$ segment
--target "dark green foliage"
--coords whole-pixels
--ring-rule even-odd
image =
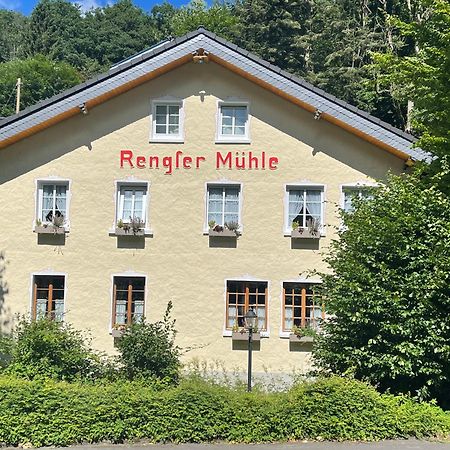
[[[257,392],[248,393],[205,383],[199,380],[188,380],[173,388],[164,388],[160,385],[146,385],[135,382],[119,382],[107,384],[72,384],[36,381],[32,382],[2,377],[0,381],[0,415],[2,422],[0,429],[0,441],[10,446],[28,442],[35,446],[54,445],[63,446],[75,443],[107,441],[116,442],[144,438],[152,442],[203,442],[219,440],[238,442],[257,442],[301,439],[372,440],[400,437],[447,435],[450,431],[450,416],[435,406],[415,403],[409,399],[379,394],[374,389],[356,381],[334,378],[299,385],[286,393],[269,394]]]
[[[7,116],[15,113],[15,87],[17,82],[17,78],[21,78],[23,83],[21,91],[21,109],[34,104],[41,100],[48,98],[79,83],[80,77],[77,71],[72,67],[66,63],[57,63],[41,55],[33,57],[23,60],[14,60],[0,65],[0,116]]]
[[[19,13],[0,9],[0,63],[2,63],[16,58],[20,58],[24,57],[24,37],[28,20],[28,18]]]
[[[117,346],[120,352],[119,361],[123,371],[126,377],[132,379],[139,377],[151,377],[166,378],[170,380],[176,380],[178,376],[180,350],[174,343],[176,332],[174,327],[175,321],[170,318],[170,312],[173,305],[169,301],[163,320],[153,323],[144,322],[135,324],[126,329],[123,335],[118,341]]]
[[[324,325],[324,331],[316,346],[315,355],[317,364],[337,374],[353,374],[356,378],[367,380],[381,389],[397,393],[409,393],[422,399],[435,399],[443,406],[450,407],[450,198],[442,193],[437,186],[440,178],[448,175],[448,169],[429,179],[419,170],[408,176],[390,176],[385,186],[375,190],[373,201],[357,202],[354,214],[344,214],[343,219],[347,229],[339,233],[339,241],[333,241],[327,261],[333,273],[323,274],[327,311],[333,315]]]
[[[96,358],[86,343],[81,333],[75,330],[69,325],[46,319],[42,319],[30,322],[22,318],[15,329],[14,336],[15,343],[12,353],[12,361],[7,369],[8,373],[14,374],[28,379],[43,378],[51,378],[61,380],[71,380],[89,377],[94,369],[94,362]]]

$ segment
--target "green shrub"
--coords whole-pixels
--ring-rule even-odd
[[[85,383],[71,383],[42,380],[31,381],[3,376],[0,380],[0,442],[10,446],[29,443],[35,446],[54,445],[62,446],[76,443],[105,441],[118,442],[145,438],[152,442],[205,442],[219,440],[234,442],[256,442],[289,440],[293,439],[374,440],[400,437],[445,435],[450,433],[450,415],[433,405],[417,403],[407,398],[381,394],[371,387],[357,381],[334,378],[299,384],[288,392],[280,393],[245,392],[215,385],[196,379],[182,381],[177,387],[169,387],[159,382],[147,384],[141,381],[128,381]]]
[[[14,345],[14,341],[11,335],[4,334],[0,334],[0,369],[6,367],[10,364],[12,357]]]
[[[90,376],[95,368],[98,358],[87,345],[84,336],[78,331],[73,329],[70,325],[60,323],[47,319],[42,319],[30,322],[25,319],[21,319],[14,331],[14,337],[15,343],[12,354],[12,362],[7,369],[9,373],[31,379],[38,377],[46,378],[47,377],[60,380],[72,380]]]
[[[126,329],[123,335],[118,342],[117,347],[120,352],[119,361],[127,378],[132,379],[139,377],[150,377],[167,378],[175,381],[178,377],[180,349],[174,343],[176,333],[175,328],[175,320],[170,319],[170,313],[173,305],[169,301],[163,320],[152,323],[143,322],[134,324]]]

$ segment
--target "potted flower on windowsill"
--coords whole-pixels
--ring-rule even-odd
[[[239,225],[236,221],[224,222],[224,226],[218,225],[214,220],[208,221],[209,229],[209,236],[218,237],[236,237],[240,234],[239,231]]]
[[[292,331],[289,337],[290,342],[307,343],[313,343],[318,333],[316,329],[310,326],[300,327],[294,325],[292,328]]]
[[[125,222],[121,219],[117,222],[115,230],[115,234],[118,236],[145,236],[145,223],[138,217],[130,218],[130,222]]]
[[[249,337],[249,333],[247,329],[244,327],[239,328],[239,326],[235,323],[232,329],[232,340],[235,341],[248,341]],[[260,337],[260,333],[257,328],[256,326],[253,330],[252,335],[252,340],[255,341],[260,341],[261,335]]]
[[[126,330],[127,326],[124,324],[115,324],[112,329],[111,334],[113,338],[118,338],[122,337],[122,336]]]
[[[64,221],[64,216],[60,215],[57,216],[55,215],[50,222],[43,222],[39,219],[36,220],[35,230],[34,231],[39,234],[64,234],[66,231],[64,225],[65,219]]]
[[[297,221],[292,221],[292,226],[291,237],[296,239],[300,238],[309,239],[320,239],[321,231],[321,225],[319,220],[313,218],[306,221],[306,227],[301,227]]]

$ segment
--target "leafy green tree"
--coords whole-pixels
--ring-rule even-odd
[[[187,6],[183,6],[174,13],[171,19],[171,33],[175,36],[181,36],[202,26],[212,32],[229,39],[234,35],[238,20],[234,12],[234,7],[228,3],[215,1],[209,8],[206,1],[202,0],[192,0]]]
[[[92,31],[86,27],[79,6],[73,4],[67,0],[40,0],[32,12],[30,17],[28,33],[26,39],[27,55],[32,55],[41,54],[55,61],[62,61],[73,66],[82,71],[87,70],[93,61],[88,59],[85,52],[90,47],[93,36]]]
[[[419,0],[425,12],[414,21],[406,22],[397,18],[392,21],[406,40],[414,42],[416,50],[413,54],[401,56],[391,53],[377,54],[372,68],[377,75],[379,85],[390,90],[394,97],[406,103],[407,98],[413,103],[412,120],[413,129],[423,134],[418,145],[438,156],[450,155],[450,8],[450,4],[445,0]]]
[[[24,35],[26,31],[27,21],[27,17],[19,13],[0,9],[0,63],[8,61],[17,58],[22,58],[24,55]]]
[[[448,167],[431,179],[423,176],[423,170],[418,170],[410,175],[390,176],[385,186],[375,190],[371,201],[355,201],[357,207],[352,215],[343,213],[344,231],[339,232],[339,240],[333,241],[327,261],[332,272],[323,275],[327,310],[332,316],[324,325],[324,331],[315,351],[316,362],[323,369],[339,374],[349,374],[377,385],[382,390],[389,390],[396,393],[409,393],[422,399],[434,398],[444,406],[449,407],[450,373],[450,199],[437,186],[439,179],[450,171]]]
[[[126,329],[122,337],[118,340],[117,347],[120,351],[119,362],[122,364],[125,375],[131,379],[142,377],[152,377],[165,378],[175,381],[178,377],[180,350],[175,344],[175,321],[170,318],[172,303],[169,301],[163,320],[152,323],[143,322],[134,324]]]
[[[72,67],[66,63],[62,63],[54,62],[41,55],[22,60],[14,60],[0,65],[0,115],[5,116],[12,115],[15,111],[15,88],[17,80],[20,77],[23,83],[21,91],[21,109],[34,104],[44,99],[48,98],[77,84],[81,81],[79,73]]]
[[[90,347],[86,344],[85,339],[81,333],[75,330],[69,325],[46,319],[42,319],[31,322],[25,319],[21,319],[14,331],[14,337],[15,343],[12,354],[12,361],[7,369],[9,373],[29,379],[42,378],[50,378],[69,381],[89,376],[92,371],[96,358]]]
[[[137,53],[157,43],[160,39],[158,31],[152,20],[151,16],[147,15],[142,9],[134,5],[131,0],[121,0],[103,8],[98,8],[86,14],[85,21],[85,25],[92,37],[92,41],[88,47],[88,55],[90,59],[97,61],[102,69],[110,68],[109,66]]]

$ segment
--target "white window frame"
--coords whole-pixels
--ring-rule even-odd
[[[135,179],[129,179],[125,180],[115,180],[115,192],[114,196],[115,208],[115,218],[113,226],[112,233],[114,234],[117,224],[121,217],[121,213],[123,210],[123,206],[120,193],[122,188],[127,187],[133,187],[137,188],[140,187],[145,188],[145,193],[143,197],[144,213],[144,229],[145,235],[152,234],[149,223],[150,223],[150,192],[149,194],[150,187],[150,183],[147,181]],[[126,221],[122,219],[124,223],[129,223],[130,220]]]
[[[292,333],[289,331],[284,331],[284,325],[283,321],[284,317],[284,307],[283,288],[285,283],[317,284],[318,286],[324,282],[320,279],[312,279],[304,277],[300,278],[281,280],[280,285],[280,318],[279,337],[283,339],[288,339]]]
[[[271,284],[270,280],[261,278],[255,277],[249,274],[247,274],[241,277],[237,277],[225,278],[224,282],[223,301],[224,309],[223,328],[222,337],[232,337],[232,330],[227,329],[227,284],[229,281],[248,282],[263,282],[267,283],[267,287],[268,293],[266,303],[266,317],[267,329],[264,331],[260,331],[260,336],[263,338],[270,338],[270,316],[271,294]]]
[[[64,309],[63,318],[60,323],[64,323],[66,320],[66,314],[68,310],[67,306],[68,290],[68,274],[65,272],[55,271],[50,269],[48,270],[38,271],[30,273],[29,305],[29,316],[32,321],[33,319],[34,293],[34,284],[35,276],[64,276]]]
[[[113,316],[115,312],[114,309],[114,281],[115,277],[129,277],[138,278],[140,277],[145,279],[144,300],[143,317],[146,318],[147,305],[148,297],[148,283],[149,279],[146,273],[130,271],[125,271],[127,272],[112,273],[110,279],[111,279],[110,290],[110,309],[109,330],[109,334],[111,334],[114,326],[113,321]]]
[[[152,100],[151,102],[150,133],[150,142],[179,143],[184,143],[184,100],[178,98],[172,97],[164,97]],[[156,133],[156,107],[159,106],[175,106],[173,105],[179,106],[179,134],[164,134]]]
[[[239,197],[238,220],[239,226],[238,230],[241,235],[243,231],[242,215],[243,195],[243,183],[239,182],[224,180],[219,181],[213,181],[205,183],[205,218],[203,230],[204,235],[209,233],[208,217],[209,213],[209,187],[215,188],[219,188],[234,187],[239,188]]]
[[[342,210],[344,210],[345,204],[345,191],[359,191],[358,194],[359,198],[361,195],[361,191],[365,189],[376,188],[380,187],[379,183],[363,181],[359,181],[354,183],[340,184],[340,206]]]
[[[292,228],[292,223],[289,223],[289,190],[321,190],[321,211],[320,236],[326,236],[325,216],[326,184],[320,184],[308,182],[301,182],[299,183],[289,183],[284,185],[284,229],[283,231],[285,236],[291,236]]]
[[[230,143],[240,144],[238,143],[251,144],[250,131],[250,122],[251,118],[250,109],[250,102],[245,100],[240,100],[228,99],[224,101],[218,101],[217,106],[216,136],[215,143]],[[245,135],[222,135],[222,107],[235,107],[233,106],[242,107],[246,107],[247,111],[247,120],[245,126]]]
[[[35,218],[33,226],[33,231],[36,227],[36,223],[39,219],[43,224],[50,222],[45,222],[41,219],[43,202],[43,186],[48,184],[59,185],[66,185],[66,214],[63,227],[68,232],[70,228],[70,215],[71,189],[71,180],[67,179],[63,179],[58,177],[50,178],[42,178],[35,180],[36,189],[35,202],[36,207],[35,210]],[[54,200],[55,202],[55,195]]]

